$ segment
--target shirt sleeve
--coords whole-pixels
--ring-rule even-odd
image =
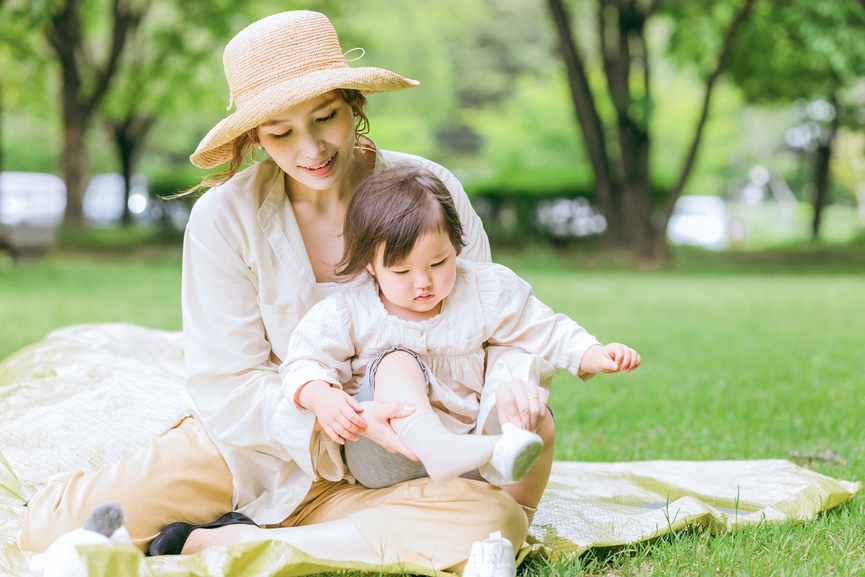
[[[318,303],[303,317],[291,335],[287,353],[279,370],[282,381],[285,399],[293,403],[299,389],[305,384],[315,380],[321,380],[340,388],[351,379],[351,362],[356,350],[351,338],[351,315],[343,294],[336,294]],[[339,481],[346,475],[339,446],[320,430],[314,437],[311,446],[311,461],[308,465],[320,476],[331,481]],[[312,413],[308,409],[296,406],[303,413]],[[300,466],[308,466],[305,462]]]
[[[237,233],[229,227],[222,229],[215,222],[220,208],[203,197],[196,205],[184,239],[182,290],[182,308],[187,390],[208,433],[217,444],[267,454],[286,462],[295,461],[310,475],[310,447],[315,419],[315,415],[300,410],[285,398],[276,360],[267,336],[258,299],[257,280],[235,248],[243,243],[238,240],[225,238]],[[286,331],[292,330],[294,317],[289,309],[285,309]]]
[[[292,334],[285,360],[279,368],[286,398],[293,400],[299,389],[305,384],[314,380],[322,380],[340,388],[351,379],[351,360],[355,355],[356,350],[351,338],[351,316],[343,294],[336,294],[315,305],[301,320]]]
[[[507,345],[521,348],[539,356],[558,369],[563,369],[579,377],[584,375],[580,370],[580,362],[586,349],[600,343],[577,323],[565,315],[556,313],[535,297],[529,284],[505,267],[497,264],[478,268],[478,284],[481,295],[481,306],[489,335],[488,342],[493,345]]]

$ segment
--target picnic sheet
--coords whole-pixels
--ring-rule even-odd
[[[0,575],[25,575],[31,554],[21,552],[15,542],[25,511],[23,504],[53,473],[74,470],[93,470],[140,446],[173,423],[181,410],[178,396],[183,382],[182,335],[125,324],[97,324],[65,327],[0,362]],[[618,463],[556,462],[547,491],[536,515],[523,556],[530,552],[552,557],[579,554],[591,548],[635,543],[694,525],[721,533],[746,524],[792,520],[803,522],[853,496],[863,485],[823,476],[783,460],[695,462],[657,461]],[[435,574],[425,567],[382,567],[317,560],[279,541],[214,548],[192,556],[146,558],[134,547],[94,547],[85,551],[92,575],[129,576],[233,576],[254,577],[305,575],[324,571],[352,569]]]

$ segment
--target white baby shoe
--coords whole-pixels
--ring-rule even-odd
[[[490,534],[490,539],[473,543],[468,561],[463,573],[463,577],[516,577],[515,553],[512,543],[507,539],[503,537],[499,530]]]
[[[502,435],[495,445],[493,454],[489,462],[479,468],[480,474],[487,480],[495,485],[502,486],[514,484],[522,480],[529,472],[537,461],[544,446],[543,442],[540,436],[524,429],[519,428],[509,422],[502,426]]]

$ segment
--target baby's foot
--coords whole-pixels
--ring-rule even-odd
[[[495,446],[493,454],[489,462],[480,468],[481,475],[490,482],[500,486],[515,484],[525,478],[537,461],[542,451],[544,445],[540,436],[525,429],[521,429],[510,423],[506,423],[502,428],[502,434]]]

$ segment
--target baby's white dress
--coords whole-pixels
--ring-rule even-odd
[[[370,276],[364,275],[352,281],[348,290],[330,296],[317,304],[303,317],[291,336],[287,354],[280,368],[286,398],[293,399],[300,386],[313,380],[321,380],[342,387],[348,394],[356,394],[369,362],[378,353],[396,345],[411,349],[425,362],[430,372],[429,400],[446,427],[454,433],[463,434],[475,429],[481,408],[485,363],[484,347],[488,344],[514,346],[540,357],[556,368],[565,370],[586,380],[592,376],[579,370],[583,352],[599,342],[578,324],[563,314],[557,314],[535,297],[530,285],[505,266],[489,263],[476,263],[458,258],[455,286],[443,302],[440,314],[424,321],[408,321],[389,314],[380,300],[376,283]],[[314,466],[325,479],[337,480],[344,475],[336,447],[323,446],[313,452]]]

